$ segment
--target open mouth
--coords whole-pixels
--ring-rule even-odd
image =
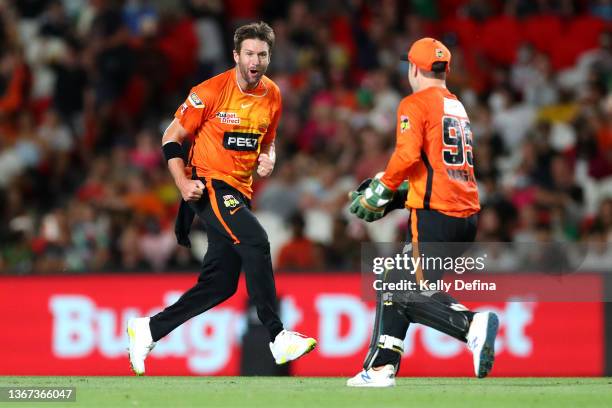
[[[252,75],[256,75],[260,72],[256,69],[249,69],[250,74]]]

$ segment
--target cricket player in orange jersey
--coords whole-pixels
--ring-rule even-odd
[[[202,271],[195,286],[181,296],[178,301],[155,316],[131,319],[128,323],[130,364],[137,375],[145,374],[144,360],[157,341],[189,319],[206,311],[233,295],[237,287],[240,271],[244,268],[248,293],[256,307],[258,316],[269,332],[271,353],[278,365],[296,359],[315,348],[316,340],[285,329],[277,314],[277,301],[268,236],[250,209],[250,201],[252,194],[252,173],[256,170],[260,177],[270,176],[275,164],[274,142],[281,111],[281,96],[278,86],[264,75],[269,64],[274,40],[274,32],[266,23],[260,22],[241,26],[235,32],[233,53],[236,66],[192,88],[184,103],[177,110],[173,121],[164,133],[162,147],[171,173],[183,199],[177,222],[177,236],[179,243],[189,246],[188,230],[195,213],[207,225],[208,249],[203,262]],[[194,138],[187,156],[183,155],[182,144],[190,136]],[[191,177],[186,176],[186,168],[191,170]]]
[[[351,212],[368,222],[377,220],[401,203],[410,211],[410,225],[408,243],[404,250],[412,252],[412,257],[429,256],[460,255],[440,253],[440,248],[447,250],[441,243],[454,242],[472,242],[476,236],[477,214],[480,209],[477,185],[474,175],[473,142],[469,119],[463,105],[446,87],[446,76],[450,70],[451,53],[444,44],[432,38],[424,38],[415,42],[403,59],[409,62],[409,81],[414,93],[400,101],[397,114],[396,147],[383,175],[362,184],[361,188],[352,193]],[[498,328],[498,317],[493,313],[472,313],[444,291],[423,290],[404,293],[378,293],[375,325],[369,352],[362,371],[347,382],[347,386],[368,387],[382,387],[393,386],[403,350],[403,341],[410,323],[422,323],[467,343],[474,356],[475,376],[484,377],[491,371],[494,357],[494,344]],[[439,280],[443,271],[417,267],[414,274],[415,282]],[[402,185],[408,179],[408,192]]]

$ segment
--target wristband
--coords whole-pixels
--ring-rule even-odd
[[[173,141],[163,144],[162,149],[164,156],[167,161],[174,158],[180,158],[184,160],[183,155],[182,146],[178,142]]]

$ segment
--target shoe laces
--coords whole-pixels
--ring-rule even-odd
[[[479,337],[475,336],[473,338],[469,340],[467,344],[469,349],[472,350],[474,350],[476,347],[478,343],[478,338]]]

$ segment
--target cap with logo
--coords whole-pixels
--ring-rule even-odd
[[[426,37],[414,42],[407,53],[401,55],[400,60],[409,61],[421,69],[434,72],[449,72],[450,68],[451,54],[447,47],[441,42],[433,38]]]

